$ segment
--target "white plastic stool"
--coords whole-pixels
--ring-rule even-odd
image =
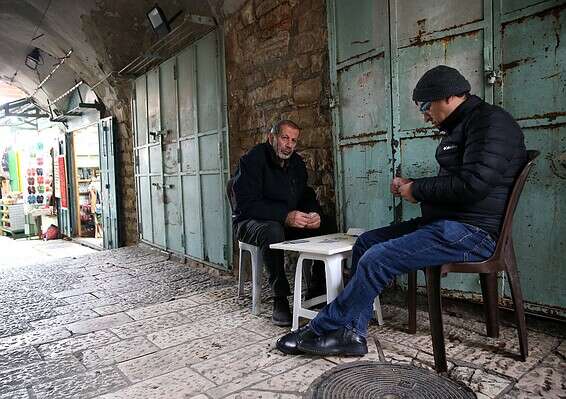
[[[292,331],[299,329],[299,317],[304,317],[312,320],[319,313],[309,309],[313,306],[324,302],[329,303],[333,301],[343,289],[342,263],[344,259],[348,259],[351,255],[351,251],[328,255],[309,253],[301,253],[298,260],[296,269],[294,290]],[[303,262],[306,260],[318,260],[323,261],[325,266],[326,286],[327,295],[322,295],[302,302],[302,290]],[[383,325],[383,320],[379,297],[378,295],[374,301],[373,310],[374,308],[374,316],[377,320],[379,325]]]
[[[263,260],[258,246],[253,245],[238,241],[239,249],[239,280],[238,295],[240,298],[243,294],[244,286],[244,279],[242,255],[244,251],[250,252],[252,277],[252,314],[257,315],[261,314],[261,294],[262,276]]]

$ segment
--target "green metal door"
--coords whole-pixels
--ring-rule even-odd
[[[393,201],[388,189],[392,173],[392,147],[390,73],[388,23],[376,24],[375,20],[388,21],[387,1],[360,0],[354,8],[347,0],[330,0],[328,4],[328,19],[329,23],[333,118],[334,124],[334,152],[336,163],[335,172],[337,184],[337,212],[341,228],[345,230],[352,227],[373,228],[393,223]]]
[[[398,0],[391,0],[391,41],[393,109],[393,146],[395,175],[413,178],[436,175],[438,167],[435,157],[436,148],[443,133],[424,121],[423,117],[417,110],[412,98],[412,92],[415,85],[424,72],[434,66],[442,64],[457,67],[470,82],[472,87],[471,92],[491,102],[493,98],[493,92],[490,86],[485,85],[485,71],[492,70],[492,37],[491,0],[470,0],[463,2],[454,2],[442,0],[432,0],[413,2]],[[443,287],[461,292],[480,292],[478,276],[459,274],[450,274],[443,282]],[[396,220],[407,220],[421,215],[420,207],[395,198]],[[424,275],[419,273],[420,284],[424,284]]]
[[[214,266],[225,269],[229,267],[230,245],[230,224],[229,211],[224,194],[224,188],[228,173],[225,81],[221,33],[213,32],[190,46],[177,55],[136,80],[133,106],[135,115],[136,173],[140,237],[145,241],[157,246],[189,257],[207,262]]]
[[[496,5],[496,65],[498,65],[495,95],[496,102],[509,111],[517,120],[524,132],[527,148],[538,149],[541,154],[528,180],[515,217],[514,238],[524,296],[529,308],[546,314],[566,316],[566,298],[564,284],[566,277],[565,259],[566,255],[566,224],[563,217],[566,213],[566,53],[564,46],[566,39],[566,1],[514,0],[499,0]],[[508,284],[504,281],[506,299],[510,297]]]
[[[530,309],[565,316],[566,302],[562,283],[566,273],[563,267],[566,228],[559,218],[566,208],[564,181],[566,177],[566,110],[566,53],[564,49],[565,1],[515,0],[469,0],[465,2],[430,0],[415,2],[399,0],[361,1],[355,8],[346,0],[328,1],[329,40],[334,113],[335,160],[339,213],[343,227],[377,227],[395,221],[407,220],[420,215],[419,207],[391,197],[388,191],[389,180],[395,175],[415,177],[436,175],[438,168],[434,155],[442,133],[425,124],[412,101],[412,90],[418,79],[428,69],[441,63],[456,67],[470,80],[473,93],[492,103],[499,103],[517,119],[525,134],[527,147],[540,150],[543,154],[529,179],[515,219],[515,239],[524,292]],[[452,295],[468,297],[480,291],[479,278],[455,274],[442,281]],[[503,275],[499,283],[506,300],[510,295]],[[379,178],[372,182],[377,171]]]
[[[114,126],[112,117],[108,117],[101,120],[98,125],[101,180],[102,226],[103,224],[103,247],[106,249],[119,248],[119,234],[117,203],[117,195],[115,175],[115,153]]]

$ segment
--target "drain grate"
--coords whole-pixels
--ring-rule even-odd
[[[398,365],[386,363],[364,362],[354,362],[338,366],[326,372],[313,382],[307,391],[306,398],[311,399],[427,399],[473,399],[477,396],[468,388],[461,384],[439,375],[432,371],[408,365]]]

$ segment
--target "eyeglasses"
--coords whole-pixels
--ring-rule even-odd
[[[416,103],[418,108],[421,113],[424,113],[430,110],[432,102],[430,101],[426,102],[418,102]]]

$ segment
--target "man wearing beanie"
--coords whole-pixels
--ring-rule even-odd
[[[368,323],[371,317],[373,300],[395,276],[422,268],[451,262],[480,261],[489,258],[493,253],[500,230],[507,201],[516,177],[528,160],[523,135],[515,120],[501,108],[487,103],[475,95],[470,95],[471,85],[456,69],[441,65],[427,71],[416,84],[412,98],[426,122],[430,122],[445,134],[436,151],[436,159],[440,167],[438,176],[414,179],[399,177],[393,179],[390,189],[393,194],[413,203],[420,202],[422,217],[367,232],[359,237],[353,249],[352,264],[353,277],[339,296],[322,310],[309,324],[280,338],[276,346],[287,354],[342,355],[362,355],[367,353],[366,339]]]

